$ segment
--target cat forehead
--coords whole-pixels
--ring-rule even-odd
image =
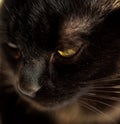
[[[25,3],[30,5],[31,4],[35,7],[34,5],[36,5],[40,7],[40,10],[41,8],[44,12],[45,9],[47,10],[49,7],[54,10],[55,8],[57,11],[61,11],[63,8],[65,12],[66,11],[69,9],[71,10],[75,9],[73,10],[85,9],[92,10],[92,8],[95,9],[93,8],[104,10],[108,8],[111,8],[112,9],[120,7],[120,0],[88,0],[90,1],[86,0],[73,0],[75,1],[69,0],[32,0],[34,1],[30,0],[26,0],[22,1],[11,0],[11,2],[15,3],[19,3],[15,5],[18,5],[19,7],[20,3],[23,8],[25,4]],[[0,0],[0,3],[5,2],[5,3],[9,0]],[[48,12],[49,14],[49,11]],[[47,7],[47,9],[46,8]]]
[[[26,11],[28,8],[29,13],[35,14],[36,16],[36,12],[38,15],[39,13],[51,15],[54,14],[60,14],[60,15],[75,14],[79,15],[92,14],[97,15],[95,16],[106,13],[106,11],[115,9],[120,7],[120,0],[89,0],[73,0],[75,1],[69,0],[32,0],[27,0],[21,1],[11,0],[11,2],[12,4],[13,3],[12,7],[10,7],[11,9],[15,8],[14,10],[19,12],[20,10],[20,13]],[[0,0],[0,5],[1,7],[2,3],[5,3],[5,5],[9,10],[9,5],[6,4],[10,4],[10,2],[7,1],[9,0]],[[33,17],[34,19],[34,16]]]
[[[60,15],[60,17],[63,16],[64,23],[62,27],[62,32],[64,32],[64,34],[72,34],[73,32],[82,31],[80,32],[88,31],[91,26],[91,24],[96,24],[96,19],[98,23],[101,17],[105,18],[105,13],[120,7],[120,0],[83,0],[73,0],[75,1],[69,0],[27,0],[22,1],[10,0],[13,1],[14,5],[12,5],[11,9],[13,9],[11,12],[13,13],[12,15],[16,14],[16,20],[14,21],[18,21],[17,19],[18,15],[21,20],[26,20],[22,17],[24,16],[28,22],[29,23],[33,25],[34,23],[38,23],[39,20],[41,25],[42,25],[42,23],[46,25],[48,21],[48,23],[52,20],[53,22],[57,21],[55,16],[53,15]],[[0,0],[1,6],[4,1],[6,5],[7,0]],[[8,7],[10,6],[5,5],[9,10],[10,11],[10,10]],[[29,14],[25,16],[25,13]],[[43,23],[42,21],[43,19]]]
[[[88,0],[90,1],[86,0],[82,1],[84,0],[73,0],[75,1],[69,0],[57,0],[59,1],[53,0],[47,0],[44,2],[44,0],[43,1],[43,2],[40,2],[40,0],[38,0],[39,2],[44,4],[45,6],[46,2],[48,6],[48,3],[51,7],[52,8],[58,8],[58,12],[59,10],[59,8],[66,9],[68,8],[66,7],[70,7],[71,11],[72,9],[77,10],[81,8],[84,9],[92,10],[92,8],[98,9],[102,11],[106,10],[107,9],[115,9],[120,7],[120,0]]]
[[[41,15],[40,16],[44,14],[47,18],[48,20],[51,18],[51,14],[53,19],[54,17],[54,15],[61,15],[67,18],[66,16],[70,16],[74,15],[81,17],[79,18],[83,18],[84,16],[83,22],[85,19],[85,21],[87,20],[86,17],[90,17],[88,18],[94,17],[98,19],[98,18],[103,16],[111,11],[120,7],[120,0],[89,0],[73,0],[75,1],[67,0],[45,0],[47,1],[41,0],[35,0],[37,1],[33,1],[32,3],[30,16],[35,19],[36,13]],[[74,20],[78,20],[76,21],[80,20],[78,18]],[[72,22],[71,20],[70,22]]]

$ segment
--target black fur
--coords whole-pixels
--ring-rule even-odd
[[[71,124],[69,123],[75,124],[79,123],[83,124],[92,123],[98,124],[99,123],[119,124],[120,106],[120,31],[120,18],[119,20],[120,12],[120,0],[50,0],[3,0],[3,4],[1,5],[0,22],[0,36],[1,54],[0,81],[1,89],[0,93],[1,99],[1,114],[3,123],[7,124],[30,123],[30,124],[44,122],[44,123]],[[58,51],[59,50],[63,51],[67,49],[73,49],[73,48],[77,49],[76,54],[70,57],[61,56]],[[27,107],[29,105],[30,109]]]

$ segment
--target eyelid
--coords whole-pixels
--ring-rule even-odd
[[[22,54],[18,46],[15,44],[11,42],[7,42],[9,43],[5,43],[5,48],[8,52],[8,54],[15,58],[16,59],[17,59],[21,58]]]
[[[8,41],[7,45],[12,48],[15,49],[17,49],[18,48],[16,44],[9,42]]]

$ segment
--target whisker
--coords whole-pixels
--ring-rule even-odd
[[[114,75],[113,75],[102,78],[89,81],[87,82],[96,83],[101,82],[102,80],[102,82],[115,81],[119,81],[120,79],[120,74],[116,74]],[[119,83],[120,85],[120,82]]]
[[[116,89],[114,90],[120,89],[120,85],[115,85],[117,86],[106,86],[108,87],[102,86],[94,86],[92,87],[99,90],[100,89]]]
[[[99,103],[106,106],[110,108],[117,109],[119,108],[114,106],[113,106],[107,103],[100,100],[96,100],[92,98],[93,99],[87,98],[82,98],[84,99],[98,103]],[[96,96],[96,98],[97,98],[97,97]]]
[[[7,11],[10,18],[13,19],[13,18],[10,13],[10,11],[8,7],[4,1],[2,4],[6,11]]]
[[[6,9],[9,14],[10,14],[10,12],[6,4],[5,3],[4,1],[3,4],[3,5],[5,9]]]
[[[102,115],[101,117],[105,117],[104,116],[109,119],[110,117],[110,116],[103,112],[101,110],[94,106],[89,104],[90,103],[86,103],[84,100],[86,100],[82,98],[81,100],[82,100],[81,102],[83,106],[84,107],[85,107],[89,110],[95,112],[97,115],[98,113]]]
[[[92,112],[96,113],[97,114],[102,114],[100,113],[96,110],[94,109],[89,105],[85,102],[84,101],[80,101],[82,107],[83,107],[91,111]]]
[[[91,102],[96,102],[106,106],[108,107],[112,107],[115,108],[113,106],[102,101],[93,99],[88,98],[84,98],[82,99],[93,101]]]
[[[109,93],[107,92],[111,93],[115,93],[119,94],[120,92],[120,88],[115,88],[117,89],[111,88],[104,88],[100,89],[98,88],[94,88],[96,89],[92,89],[91,91],[97,93],[98,92],[107,93],[105,92]]]
[[[117,97],[113,96],[115,97],[111,96],[113,97],[109,96],[101,95],[98,94],[96,95],[89,93],[88,96],[97,98],[101,98],[105,100],[111,100],[116,102],[120,102],[120,101],[119,97],[115,96]]]
[[[120,76],[119,78],[117,77],[113,78],[107,77],[105,78],[103,78],[90,81],[89,82],[93,83],[93,84],[101,82],[108,83],[112,82],[113,81],[120,81]],[[120,84],[120,82],[117,82],[117,84]]]
[[[115,97],[120,97],[120,93],[116,93],[106,92],[95,92],[97,93],[93,92],[94,93],[97,95],[102,94],[106,96]],[[92,93],[92,92],[91,91],[91,93]]]
[[[104,114],[104,113],[100,111],[100,110],[89,104],[84,101],[80,101],[80,102],[83,106],[84,107],[91,111],[96,113],[96,114],[100,113],[98,114]],[[81,100],[83,100],[82,98]]]

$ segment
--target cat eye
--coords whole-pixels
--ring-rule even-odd
[[[66,48],[62,49],[58,49],[56,53],[53,58],[55,58],[54,62],[56,60],[58,62],[63,62],[69,64],[73,63],[79,60],[81,58],[79,57],[83,57],[82,56],[86,50],[89,44],[85,42],[83,43],[84,42],[79,42],[79,45],[78,43],[75,47],[75,45],[69,48],[65,49]]]
[[[66,58],[74,56],[77,52],[77,50],[73,48],[69,49],[63,50],[61,50],[56,51],[60,54],[58,55],[62,55],[61,56]]]
[[[69,58],[72,57],[78,53],[79,49],[78,47],[73,47],[75,48],[71,48],[63,50],[59,50],[57,51],[59,55],[65,58]]]
[[[19,48],[16,44],[9,42],[7,44],[6,42],[6,46],[5,44],[7,50],[8,50],[9,53],[7,54],[9,54],[16,59],[19,59],[21,57],[21,53]]]
[[[7,45],[11,48],[15,49],[18,48],[17,45],[10,42],[8,42]]]

